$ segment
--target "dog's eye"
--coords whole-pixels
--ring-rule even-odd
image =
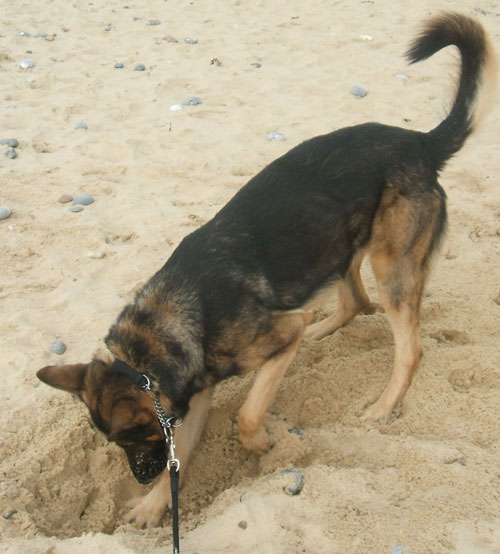
[[[115,442],[118,446],[123,447],[123,448],[132,446],[136,444],[135,442],[131,441],[115,441]]]

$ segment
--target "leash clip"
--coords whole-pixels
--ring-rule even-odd
[[[180,469],[180,460],[175,455],[175,446],[173,429],[182,425],[182,421],[178,422],[174,417],[167,417],[160,403],[156,397],[154,403],[158,419],[162,427],[168,449],[167,464],[167,469],[170,470],[173,466],[178,473]]]

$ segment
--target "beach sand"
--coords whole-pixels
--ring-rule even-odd
[[[157,529],[138,530],[120,520],[124,502],[148,490],[135,482],[122,452],[89,425],[87,409],[73,397],[37,382],[35,371],[46,364],[88,361],[125,303],[168,257],[182,238],[214,215],[248,179],[276,157],[307,138],[345,126],[374,120],[425,132],[445,117],[456,87],[456,53],[449,49],[420,64],[409,67],[402,56],[420,21],[436,11],[436,2],[346,1],[152,1],[32,2],[3,2],[0,26],[1,138],[18,138],[17,159],[8,159],[0,149],[0,203],[13,210],[11,217],[0,222],[0,401],[2,406],[0,460],[0,552],[15,554],[160,553],[172,550],[169,516]],[[393,362],[393,337],[383,312],[360,317],[321,342],[305,341],[278,392],[265,423],[275,446],[261,457],[245,452],[238,441],[235,416],[251,383],[251,376],[219,385],[202,440],[190,463],[181,497],[181,552],[202,554],[233,553],[483,554],[500,552],[500,350],[500,213],[499,102],[481,129],[447,167],[440,180],[448,195],[449,229],[440,254],[436,258],[422,309],[423,362],[403,403],[388,424],[366,423],[360,417],[385,387]],[[500,37],[500,15],[497,2],[441,1],[438,8],[460,11],[481,20],[497,45]],[[279,471],[298,467],[304,474],[303,492],[293,498],[282,491],[294,478]],[[58,197],[90,193],[96,201],[75,214]],[[373,279],[367,263],[362,270],[371,298],[378,301]],[[192,95],[203,102],[174,112],[169,109]],[[55,339],[68,345],[62,357],[49,351]],[[368,95],[359,99],[349,92],[354,84],[366,87]],[[284,133],[286,142],[265,140],[271,131]],[[29,57],[36,65],[23,70],[18,64]],[[335,309],[333,298],[318,316]],[[146,71],[134,71],[135,63],[143,63]],[[74,129],[82,121],[88,129]]]

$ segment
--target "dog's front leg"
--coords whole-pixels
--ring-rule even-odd
[[[189,457],[200,436],[207,418],[212,396],[212,387],[193,396],[190,402],[190,409],[181,426],[175,429],[174,435],[176,456],[180,462],[180,482],[182,483]],[[152,489],[147,495],[134,499],[127,504],[128,511],[125,517],[126,521],[140,528],[153,527],[158,525],[167,507],[171,508],[170,474],[166,468],[160,476]]]

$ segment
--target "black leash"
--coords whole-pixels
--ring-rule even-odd
[[[178,502],[179,480],[179,470],[174,466],[170,468],[170,477],[172,500],[172,522],[173,544],[173,554],[179,554],[180,550],[179,525]]]
[[[162,427],[165,437],[168,452],[167,459],[167,469],[170,475],[170,480],[172,500],[172,523],[173,545],[173,554],[180,554],[180,549],[178,500],[180,460],[175,457],[174,428],[179,427],[183,422],[177,423],[175,418],[166,415],[158,399],[154,398],[153,402],[156,410],[157,417]],[[115,371],[130,378],[142,391],[153,391],[152,381],[146,374],[140,373],[126,363],[116,358],[110,367]]]
[[[175,451],[174,434],[173,429],[181,425],[181,423],[176,423],[175,418],[166,415],[157,398],[155,398],[154,403],[158,419],[162,427],[164,432],[168,450],[167,461],[167,469],[170,474],[170,480],[172,499],[172,522],[173,544],[173,554],[179,554],[180,550],[179,527],[178,501],[180,461],[175,456]]]

